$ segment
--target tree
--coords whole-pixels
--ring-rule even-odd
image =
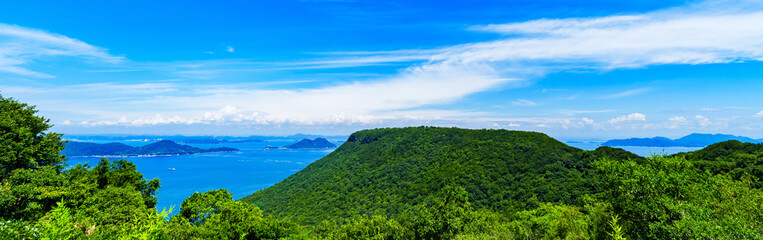
[[[753,239],[763,237],[763,192],[751,187],[752,183],[749,177],[737,182],[727,175],[713,175],[708,172],[699,172],[692,163],[681,158],[654,156],[642,162],[627,161],[616,161],[604,159],[593,164],[602,174],[606,186],[601,198],[610,202],[613,210],[620,218],[617,224],[629,239],[711,239],[726,238]]]
[[[64,147],[64,143],[61,139],[61,135],[56,133],[45,133],[51,126],[48,119],[36,116],[37,111],[34,107],[0,96],[0,218],[11,219],[38,219],[54,206],[56,201],[65,193],[61,189],[65,181],[59,176],[64,163],[64,157],[58,154]]]
[[[18,102],[13,99],[0,97],[0,154],[0,166],[0,181],[7,179],[15,169],[37,169],[46,166],[55,166],[58,171],[62,168],[64,160],[64,156],[59,155],[59,152],[64,149],[64,143],[61,139],[61,134],[45,132],[53,125],[48,124],[49,120],[35,115],[37,112],[33,106]]]
[[[295,234],[297,225],[287,220],[264,217],[261,210],[257,207],[251,204],[233,200],[231,195],[225,188],[201,193],[195,193],[184,201],[181,205],[180,213],[172,218],[170,226],[171,231],[166,231],[167,238],[174,239],[278,239]]]

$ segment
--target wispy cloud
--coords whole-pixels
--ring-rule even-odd
[[[231,53],[235,52],[235,49],[231,46],[227,46],[226,49],[227,52]]]
[[[669,121],[674,122],[686,122],[687,120],[687,119],[681,116],[677,116],[669,118]]]
[[[696,115],[695,117],[697,120],[699,124],[699,125],[703,127],[708,126],[713,124],[713,122],[708,119],[708,118],[701,115]]]
[[[36,89],[42,92],[30,93],[35,88],[9,89],[18,94],[26,90],[28,94],[67,93],[72,94],[75,90],[89,95],[90,101],[83,102],[78,99],[56,101],[52,103],[40,103],[41,107],[52,109],[87,109],[91,116],[86,125],[103,124],[139,125],[175,123],[216,123],[228,121],[256,124],[276,124],[285,123],[315,125],[320,124],[367,123],[379,120],[399,118],[412,119],[454,117],[453,113],[444,115],[436,111],[416,111],[415,115],[405,110],[433,104],[448,103],[472,93],[484,91],[499,84],[516,80],[500,78],[486,73],[479,65],[469,66],[438,64],[411,68],[397,76],[370,82],[355,83],[310,89],[286,90],[268,90],[222,86],[188,86],[176,83],[148,83],[129,85],[111,83],[79,85],[53,89]],[[95,95],[86,89],[100,89],[102,93],[120,92],[121,101],[104,101],[113,96]],[[227,110],[218,115],[210,109],[237,108],[236,115]],[[116,121],[124,116],[127,121]]]
[[[538,103],[525,99],[519,99],[517,100],[512,102],[512,104],[519,106],[537,106],[538,104]]]
[[[527,22],[482,26],[473,29],[486,30],[508,34],[519,34],[520,37],[491,42],[459,46],[453,49],[454,54],[461,57],[466,61],[493,60],[514,60],[534,62],[574,63],[575,67],[582,63],[588,63],[590,67],[606,69],[639,67],[656,64],[691,64],[714,63],[763,59],[763,45],[760,40],[763,35],[763,26],[748,23],[763,20],[763,13],[760,6],[749,4],[756,1],[711,1],[705,3],[644,14],[628,16],[616,16],[599,18],[545,19]],[[739,4],[755,6],[750,8],[738,8]],[[719,4],[729,5],[724,8],[716,8]]]
[[[650,90],[650,88],[638,88],[640,89],[635,89],[617,93],[603,96],[600,98],[605,99],[615,99],[627,97],[637,95],[646,92]]]
[[[584,114],[597,113],[601,113],[614,112],[614,110],[610,109],[607,109],[603,110],[564,110],[560,112],[560,114],[565,115],[573,115]]]
[[[110,54],[104,49],[90,45],[84,42],[58,34],[50,33],[44,31],[0,23],[0,72],[6,72],[30,77],[41,78],[50,78],[55,77],[49,74],[30,70],[28,66],[31,61],[40,60],[52,56],[67,56],[116,63],[125,59],[120,56],[114,56]]]
[[[763,110],[754,115],[756,117],[763,117]]]
[[[667,123],[663,125],[668,127],[666,128],[672,129],[685,128],[691,125],[692,123],[682,116],[675,116],[668,119],[670,121]]]

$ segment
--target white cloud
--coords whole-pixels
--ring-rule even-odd
[[[227,52],[233,53],[235,50],[232,46],[227,46],[226,49]]]
[[[681,116],[675,116],[668,119],[670,122],[663,125],[668,127],[667,128],[673,129],[677,129],[683,127],[687,127],[691,125],[691,124],[685,117]]]
[[[519,99],[517,100],[512,102],[512,104],[519,106],[536,106],[539,105],[535,102],[529,100],[523,99]]]
[[[234,86],[187,86],[171,83],[150,83],[131,85],[112,84],[90,85],[78,85],[71,89],[53,89],[36,93],[43,94],[60,91],[69,92],[79,89],[119,89],[122,94],[118,102],[106,100],[112,95],[99,97],[105,101],[88,101],[70,100],[56,101],[50,109],[58,107],[74,109],[86,109],[87,113],[93,115],[92,119],[104,119],[86,123],[140,125],[179,123],[184,124],[205,123],[239,122],[259,124],[272,124],[287,123],[313,125],[320,124],[372,123],[389,119],[437,119],[469,116],[469,112],[457,111],[405,110],[432,104],[448,103],[473,93],[487,90],[497,85],[516,80],[500,78],[485,73],[482,66],[475,65],[467,67],[462,65],[432,64],[409,69],[398,76],[370,82],[360,82],[314,89],[286,90],[269,90],[238,88]],[[129,121],[117,122],[115,116],[125,116],[126,111]],[[150,95],[155,97],[140,98],[140,95]],[[134,99],[125,102],[123,98]]]
[[[519,34],[519,37],[491,42],[457,46],[443,57],[458,57],[465,61],[499,61],[504,60],[553,62],[560,63],[572,63],[576,66],[582,63],[588,63],[595,67],[608,69],[638,67],[655,64],[694,64],[728,62],[743,60],[763,60],[763,25],[749,23],[763,21],[763,13],[760,5],[747,8],[717,8],[717,1],[708,3],[632,16],[618,16],[598,18],[544,19],[534,21],[477,27],[474,29],[487,30],[508,34]],[[723,3],[742,5],[758,1],[723,1]]]
[[[763,110],[754,115],[756,117],[763,117]]]
[[[676,116],[668,119],[670,120],[668,121],[677,122],[685,122],[687,121],[684,117],[680,116]]]
[[[638,88],[640,89],[635,89],[622,92],[614,94],[602,96],[601,98],[606,99],[615,99],[627,97],[637,95],[645,92],[649,90],[649,88]]]
[[[700,125],[701,126],[703,127],[708,126],[713,124],[709,119],[701,115],[696,115],[695,117]]]
[[[111,55],[104,49],[90,45],[84,42],[61,35],[38,30],[0,23],[0,72],[4,72],[39,78],[51,78],[55,76],[44,73],[34,71],[27,68],[27,65],[31,62],[53,56],[64,56],[88,59],[93,59],[106,62],[116,63],[125,59],[122,57]]]
[[[641,113],[634,113],[627,115],[618,117],[610,120],[608,122],[613,124],[622,122],[627,121],[645,121],[646,119],[646,115]]]
[[[589,124],[589,125],[594,123],[594,120],[587,118],[583,117],[585,118],[582,118],[582,120],[585,124]]]

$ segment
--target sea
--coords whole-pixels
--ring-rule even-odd
[[[179,212],[179,208],[184,199],[196,192],[202,193],[210,190],[227,189],[237,199],[247,196],[257,191],[271,186],[285,179],[315,161],[331,153],[335,149],[274,149],[264,150],[268,146],[283,146],[295,143],[298,139],[285,139],[281,140],[268,140],[264,142],[256,142],[209,144],[187,144],[187,145],[205,149],[210,148],[227,147],[238,148],[240,152],[227,152],[172,156],[132,157],[117,158],[112,160],[125,159],[133,162],[146,179],[159,178],[161,186],[156,195],[158,199],[157,210],[174,208],[172,214]],[[101,158],[97,157],[69,157],[67,163],[71,166],[78,164],[87,164],[91,167],[97,165]],[[120,141],[125,144],[133,146],[142,146],[152,142]],[[341,141],[329,139],[333,143],[340,145]]]

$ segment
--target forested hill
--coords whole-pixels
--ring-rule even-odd
[[[763,144],[759,143],[745,143],[735,140],[731,140],[710,145],[703,149],[691,152],[674,154],[672,157],[676,157],[683,158],[691,162],[701,171],[707,171],[714,174],[728,174],[737,179],[741,179],[747,175],[755,176],[758,180],[751,183],[757,188],[763,188],[763,157]]]
[[[181,145],[169,140],[165,140],[138,147],[134,147],[119,143],[113,143],[101,144],[85,142],[79,142],[71,141],[65,144],[66,148],[60,153],[69,156],[130,156],[153,155],[181,155],[205,153],[216,152],[227,152],[238,151],[238,149],[225,147],[221,148],[202,149],[186,145]]]
[[[296,143],[286,146],[285,147],[285,148],[294,149],[317,149],[330,148],[334,148],[337,146],[326,139],[324,138],[315,138],[314,140],[308,139],[303,139],[299,141]]]
[[[303,139],[293,144],[288,145],[283,147],[279,147],[269,146],[265,149],[323,149],[336,148],[337,146],[326,139],[318,137],[313,140],[309,139]]]
[[[352,134],[349,139],[332,153],[272,187],[257,192],[241,200],[261,207],[267,213],[291,217],[298,222],[311,223],[325,219],[341,219],[352,216],[380,212],[390,216],[395,216],[414,205],[426,202],[445,186],[461,186],[467,191],[470,202],[477,208],[493,209],[499,212],[511,212],[538,207],[538,202],[559,202],[577,205],[579,197],[594,190],[595,186],[588,179],[594,177],[590,171],[592,160],[604,157],[639,159],[637,155],[615,148],[603,147],[593,151],[586,151],[571,147],[541,133],[503,130],[476,130],[429,127],[409,127],[366,130]]]

